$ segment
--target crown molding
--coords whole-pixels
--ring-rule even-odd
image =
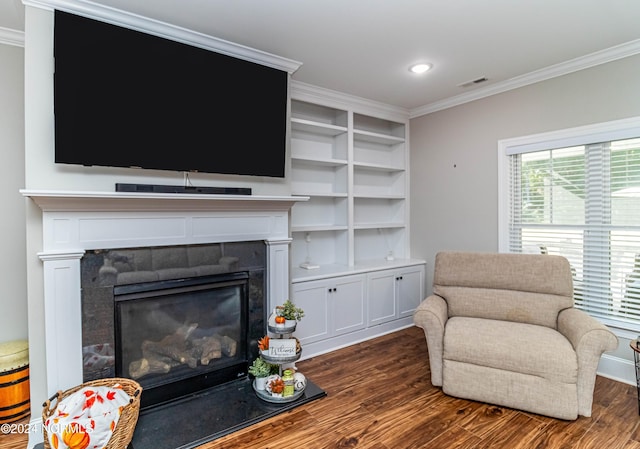
[[[13,45],[13,46],[24,47],[24,32],[22,31],[14,30],[6,28],[0,27],[0,44]]]
[[[626,43],[551,66],[520,76],[463,94],[441,100],[410,110],[410,118],[414,118],[501,93],[543,81],[575,72],[635,55],[640,54],[640,38]]]
[[[113,8],[100,5],[84,0],[22,0],[25,5],[52,11],[57,10],[68,12],[89,18],[124,27],[198,47],[259,64],[285,71],[292,75],[303,63],[211,36],[191,30]]]
[[[393,120],[405,120],[409,118],[409,111],[408,109],[375,101],[337,91],[324,88],[294,80],[291,81],[291,98],[298,100],[311,102],[337,108],[348,109],[368,114],[376,115],[381,118],[387,118]]]

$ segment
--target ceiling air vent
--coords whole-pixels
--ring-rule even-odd
[[[462,87],[465,88],[469,87],[488,81],[488,77],[483,77],[472,80],[459,84],[458,83],[458,87]]]

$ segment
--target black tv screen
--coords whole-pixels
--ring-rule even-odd
[[[55,66],[54,89],[55,133],[55,163],[123,167],[278,177],[284,177],[288,88],[287,72],[182,43],[56,10],[54,26],[54,48]]]

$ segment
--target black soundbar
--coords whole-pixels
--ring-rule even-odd
[[[185,186],[169,185],[139,184],[116,183],[115,188],[117,193],[118,192],[151,193],[165,193],[188,194],[211,194],[234,195],[252,195],[252,189],[243,187],[199,187]]]

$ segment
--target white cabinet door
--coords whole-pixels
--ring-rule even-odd
[[[331,293],[330,302],[333,313],[333,335],[339,335],[365,328],[366,327],[365,310],[365,276],[350,276],[342,278],[335,278],[336,283]]]
[[[318,281],[300,282],[293,285],[292,290],[293,302],[305,312],[303,319],[297,324],[295,335],[300,341],[303,347],[305,343],[310,343],[358,330],[366,327],[365,312],[365,275],[355,275],[332,278]]]
[[[381,324],[396,319],[411,316],[423,298],[424,266],[420,265],[398,269],[373,272],[368,275],[368,289],[369,325]]]
[[[330,288],[327,281],[313,281],[294,284],[292,288],[292,300],[296,306],[304,310],[304,317],[297,323],[295,335],[300,341],[303,348],[305,343],[309,343],[325,339],[330,336],[329,320],[329,306]]]
[[[409,267],[399,273],[396,277],[397,296],[398,300],[399,317],[411,316],[420,303],[423,299],[424,269],[423,265],[415,267]]]
[[[375,325],[390,321],[397,317],[395,278],[395,272],[390,270],[372,272],[368,276],[368,325]]]

